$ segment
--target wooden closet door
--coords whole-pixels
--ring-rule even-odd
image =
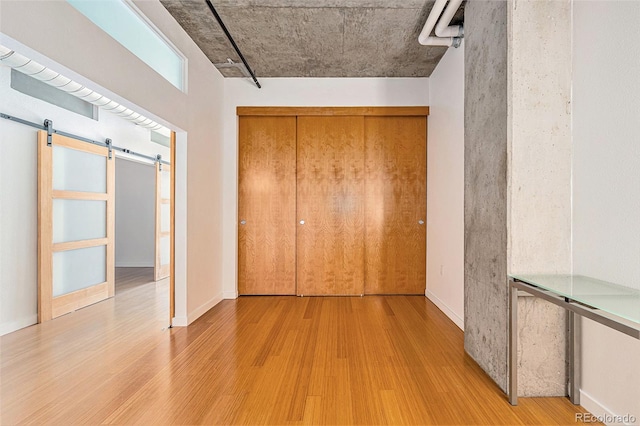
[[[366,279],[365,294],[424,294],[426,283],[426,117],[365,117],[366,173]]]
[[[298,121],[297,192],[297,230],[298,295],[361,295],[364,291],[364,119],[360,116],[299,116]]]
[[[296,228],[295,224],[296,212],[296,117],[269,117],[241,116],[239,120],[239,203],[238,292],[242,295],[275,294],[296,294]]]

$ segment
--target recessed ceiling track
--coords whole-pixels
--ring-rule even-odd
[[[94,91],[49,68],[42,65],[4,46],[0,45],[0,64],[6,65],[20,72],[86,101],[101,108],[138,125],[153,130],[167,129],[164,126]]]
[[[224,23],[212,4],[210,0],[205,0],[209,8],[217,21],[238,55],[258,88],[262,88],[256,77],[253,71],[244,57]]]

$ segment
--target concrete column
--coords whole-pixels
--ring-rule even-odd
[[[524,274],[549,273],[571,273],[571,71],[572,67],[571,44],[571,0],[510,0],[508,11],[509,92],[508,101],[508,272]],[[566,394],[565,334],[566,330],[566,311],[552,304],[532,297],[519,297],[519,393],[523,396],[562,396]]]
[[[507,384],[507,313],[508,309],[507,286],[507,108],[508,81],[507,76],[507,1],[471,1],[466,3],[465,14],[465,189],[464,205],[465,227],[465,307],[465,349],[504,391]]]
[[[571,271],[571,148],[570,119],[571,67],[571,0],[554,1],[512,0],[468,2],[465,12],[465,338],[465,349],[504,391],[507,384],[507,273],[567,273]],[[565,319],[563,310],[528,296],[519,300],[519,395],[565,395]]]

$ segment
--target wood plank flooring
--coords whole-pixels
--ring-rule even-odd
[[[167,329],[167,282],[151,283],[152,271],[118,271],[116,297],[54,320],[1,337],[1,424],[382,424],[575,424],[575,412],[583,412],[564,398],[522,398],[518,407],[511,407],[500,390],[463,351],[463,333],[423,296],[387,296],[303,298],[290,296],[270,297],[253,296],[223,301],[189,327]]]

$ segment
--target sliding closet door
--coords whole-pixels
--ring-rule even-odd
[[[276,294],[289,295],[296,294],[295,246],[296,242],[295,216],[296,212],[296,117],[265,117],[243,116],[239,118],[239,163],[238,292],[242,295]]]
[[[114,191],[115,187],[114,160],[108,158],[108,149],[55,134],[51,136],[51,146],[47,144],[47,133],[41,130],[38,134],[38,195],[39,201],[38,224],[38,271],[39,293],[38,302],[39,322],[43,322],[107,298],[114,295]]]
[[[297,246],[298,295],[359,295],[364,293],[364,116],[299,116],[298,120],[297,193],[298,219]]]
[[[171,258],[171,166],[158,163],[156,163],[156,193],[155,202],[156,206],[155,227],[155,264],[154,273],[156,282],[169,276],[170,272]]]
[[[426,283],[426,117],[365,117],[366,173],[366,282],[365,293],[370,294],[424,294]]]

